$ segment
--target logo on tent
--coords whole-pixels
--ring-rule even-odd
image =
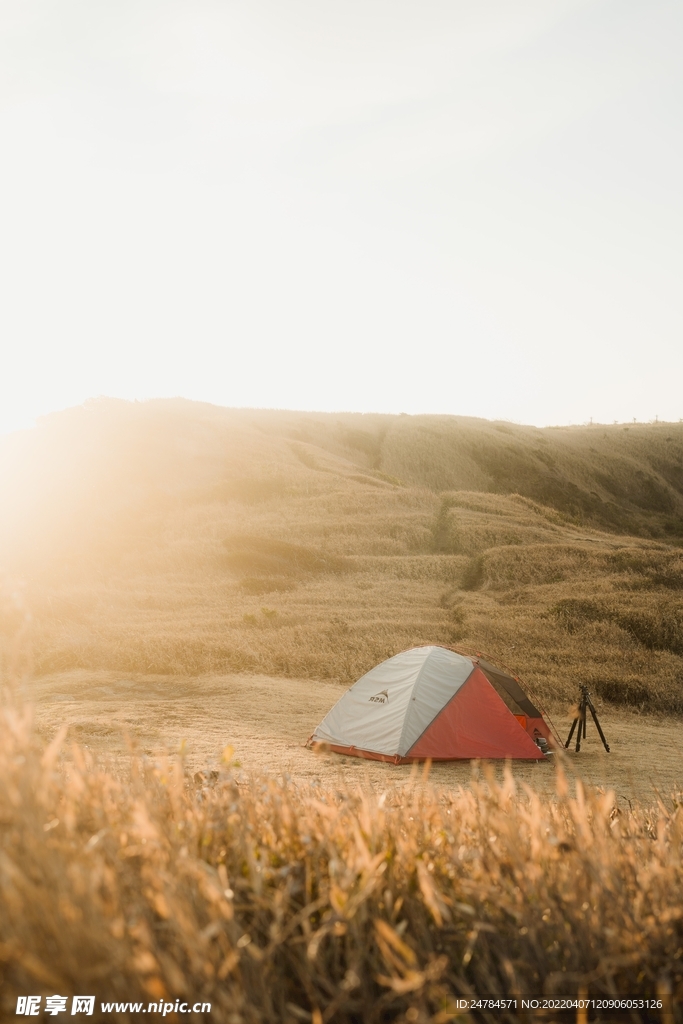
[[[388,691],[385,689],[379,693],[369,698],[369,701],[377,703],[384,704],[388,703],[389,699]]]

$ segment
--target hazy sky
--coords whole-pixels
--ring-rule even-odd
[[[102,394],[131,398],[177,395],[228,405],[311,409],[456,413],[540,424],[683,417],[683,2],[672,0],[0,0],[0,431],[28,424],[35,416]]]

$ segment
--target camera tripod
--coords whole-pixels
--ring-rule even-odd
[[[576,752],[580,752],[581,739],[586,737],[586,728],[587,710],[590,710],[593,719],[597,728],[598,732],[606,751],[610,753],[610,748],[606,740],[588,690],[587,686],[581,684],[581,698],[577,715],[574,719],[564,748],[568,748],[572,739],[575,729],[578,723],[578,729],[575,748]]]

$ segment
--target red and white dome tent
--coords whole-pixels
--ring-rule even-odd
[[[399,764],[418,760],[507,759],[541,760],[545,756],[535,741],[538,737],[553,742],[550,728],[544,716],[529,699],[517,678],[477,655],[468,655],[440,646],[421,646],[402,652],[371,669],[348,690],[326,716],[309,739],[309,744],[324,743],[335,752]]]

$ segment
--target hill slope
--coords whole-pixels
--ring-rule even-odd
[[[432,642],[470,644],[518,670],[546,700],[573,695],[579,675],[607,700],[655,709],[683,710],[683,424],[540,429],[450,417],[312,414],[225,409],[182,401],[132,403],[104,400],[46,418],[36,429],[4,439],[0,445],[0,565],[5,581],[2,626],[6,656],[30,649],[37,673],[73,668],[164,673],[248,670],[349,681],[382,658],[412,644]]]

